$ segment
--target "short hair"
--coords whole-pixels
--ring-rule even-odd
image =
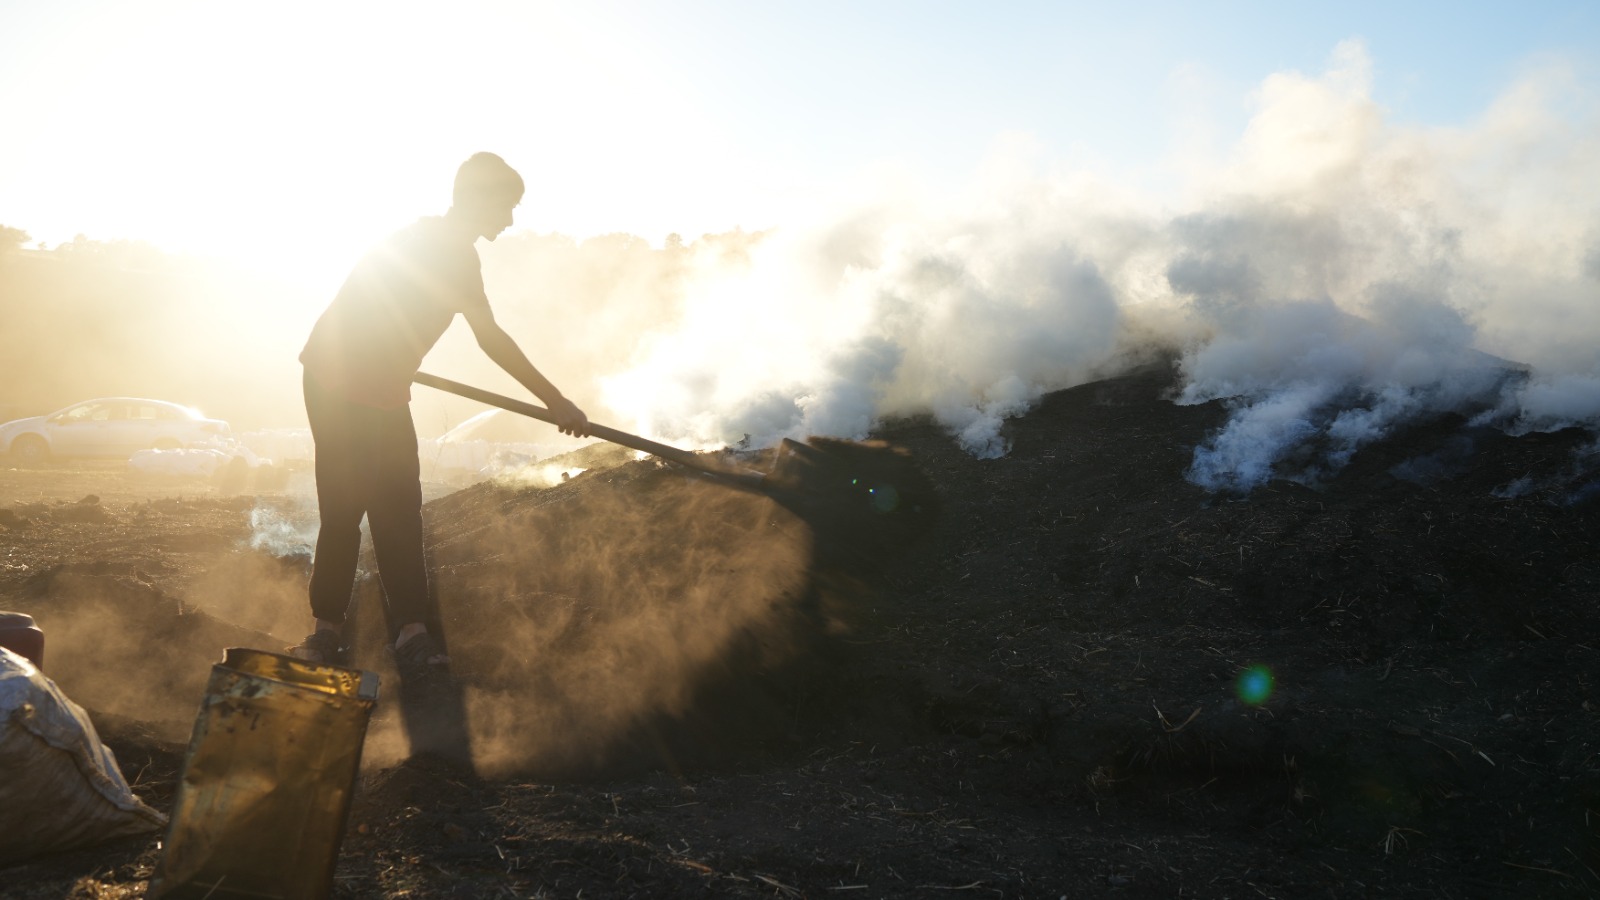
[[[470,208],[482,206],[489,201],[498,201],[508,197],[519,201],[526,189],[522,177],[498,155],[486,152],[478,152],[461,164],[455,177],[453,189],[453,205]]]

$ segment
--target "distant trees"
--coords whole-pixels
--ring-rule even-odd
[[[235,422],[236,428],[275,426],[300,415],[297,356],[314,315],[329,298],[311,298],[317,309],[295,313],[303,300],[255,271],[166,251],[136,240],[95,240],[81,235],[46,249],[15,252],[32,241],[22,229],[0,225],[0,370],[16,376],[0,380],[0,410],[31,415],[94,396],[150,396],[187,403]],[[730,273],[744,267],[764,234],[738,231],[686,240],[672,234],[659,247],[631,234],[605,234],[579,241],[560,234],[511,233],[481,249],[484,276],[498,317],[531,355],[583,404],[595,404],[603,377],[627,369],[641,346],[680,321],[691,285],[709,273]],[[496,376],[491,364],[459,326],[430,358],[429,365],[470,378]]]
[[[94,240],[78,233],[71,241],[58,244],[47,252],[57,259],[119,269],[132,273],[144,273],[175,270],[183,267],[189,262],[182,257],[170,254],[151,244],[141,241],[124,239],[109,241]]]
[[[24,230],[0,224],[0,253],[7,253],[13,251],[31,240],[31,236]]]
[[[196,275],[150,245],[132,241],[97,242],[82,236],[47,250],[17,253],[31,238],[21,229],[0,225],[0,310],[0,368],[19,375],[0,382],[0,405],[35,415],[91,396],[150,395],[190,402],[208,399],[204,391],[217,379],[193,376],[192,348],[205,345],[217,326],[206,318],[208,296],[195,289]]]

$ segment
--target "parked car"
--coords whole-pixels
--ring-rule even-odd
[[[192,408],[165,401],[135,398],[98,398],[73,405],[48,415],[20,419],[0,425],[0,449],[16,460],[33,463],[51,457],[128,457],[142,449],[176,449],[231,441],[231,428],[226,421],[208,418]]]

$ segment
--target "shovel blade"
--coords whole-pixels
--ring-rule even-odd
[[[940,505],[931,481],[906,451],[879,441],[864,442],[811,437],[806,443],[785,439],[776,452],[771,471],[765,479],[767,494],[811,525],[820,559],[848,555],[856,564],[887,559],[928,528],[937,517]]]

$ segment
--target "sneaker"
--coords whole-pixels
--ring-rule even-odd
[[[396,665],[402,679],[407,681],[434,678],[447,678],[450,674],[450,661],[441,642],[430,632],[424,632],[409,639],[393,651]]]
[[[342,638],[337,632],[326,629],[319,629],[306,637],[299,645],[287,649],[289,654],[295,658],[322,665],[344,665],[348,655],[348,648],[341,646]]]

